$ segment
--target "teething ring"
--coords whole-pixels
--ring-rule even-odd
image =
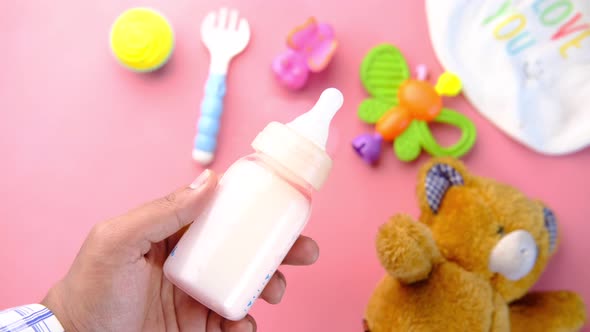
[[[419,154],[422,148],[434,157],[445,156],[451,156],[457,158],[461,157],[467,153],[471,148],[476,140],[477,134],[475,126],[467,117],[460,113],[450,109],[444,108],[436,118],[430,122],[422,121],[415,121],[413,126],[407,129],[406,132],[398,137],[394,143],[394,150],[398,158],[403,161],[409,161],[415,159]],[[443,146],[438,143],[432,134],[429,125],[427,125],[431,122],[443,123],[457,127],[461,132],[461,137],[453,144],[449,146]]]
[[[379,159],[382,142],[393,142],[394,151],[400,160],[409,161],[418,157],[422,149],[434,156],[452,156],[458,158],[468,152],[473,145],[476,137],[476,129],[472,122],[465,116],[457,112],[443,107],[442,96],[455,96],[460,93],[462,85],[460,79],[452,73],[446,72],[441,75],[435,86],[426,81],[427,74],[425,65],[418,66],[417,79],[411,79],[406,60],[398,49],[388,44],[382,44],[372,49],[365,58],[361,66],[361,79],[365,88],[373,97],[363,101],[359,107],[359,116],[363,122],[376,125],[374,133],[361,135],[354,139],[352,146],[359,156],[368,163],[373,164]],[[446,147],[439,144],[433,136],[428,125],[431,122],[440,122],[458,127],[462,134],[460,139],[453,145]]]

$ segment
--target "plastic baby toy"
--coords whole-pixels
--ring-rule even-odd
[[[450,156],[458,158],[467,153],[475,143],[476,129],[472,122],[465,116],[455,111],[443,107],[442,96],[457,96],[462,88],[460,79],[454,74],[446,72],[440,76],[435,87],[426,80],[426,66],[419,66],[417,79],[411,79],[405,58],[397,48],[389,44],[382,44],[372,49],[363,60],[360,73],[363,86],[373,97],[362,101],[357,114],[364,123],[375,124],[375,133],[359,135],[352,143],[354,149],[364,161],[372,165],[379,160],[382,148],[382,142],[394,142],[394,150],[398,158],[403,161],[411,161],[418,157],[422,149],[434,156]],[[459,127],[462,133],[460,140],[450,147],[444,147],[437,143],[428,126],[429,122],[441,122]]]
[[[314,17],[310,17],[303,26],[299,26],[292,30],[287,39],[287,44],[289,48],[286,51],[275,58],[272,64],[272,69],[277,79],[285,86],[291,89],[296,90],[300,89],[307,83],[310,73],[318,73],[326,68],[333,56],[338,45],[333,29],[330,25],[322,23],[318,23]]]
[[[126,68],[136,72],[149,72],[156,71],[167,63],[172,54],[174,47],[174,33],[171,25],[167,19],[160,13],[150,8],[132,8],[121,14],[115,21],[112,26],[110,34],[110,45],[112,53],[120,64]]]

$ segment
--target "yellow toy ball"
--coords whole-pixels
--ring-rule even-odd
[[[145,8],[133,8],[126,11],[119,16],[113,24],[110,35],[110,47],[113,54],[116,58],[118,62],[127,68],[139,72],[149,72],[157,70],[167,63],[174,49],[174,33],[171,25],[165,17],[153,9]]]
[[[462,83],[459,77],[455,74],[451,72],[444,72],[439,78],[437,83],[435,89],[439,95],[446,96],[457,96],[461,92],[462,88]]]

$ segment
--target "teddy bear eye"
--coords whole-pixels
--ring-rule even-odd
[[[498,226],[497,230],[497,234],[500,235],[504,235],[504,226]]]

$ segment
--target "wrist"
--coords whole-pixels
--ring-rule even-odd
[[[56,288],[60,286],[56,286],[51,288],[45,297],[40,304],[44,306],[52,312],[64,329],[64,331],[71,332],[77,332],[79,331],[73,323],[72,317],[64,305],[64,303],[61,299],[59,292]]]

